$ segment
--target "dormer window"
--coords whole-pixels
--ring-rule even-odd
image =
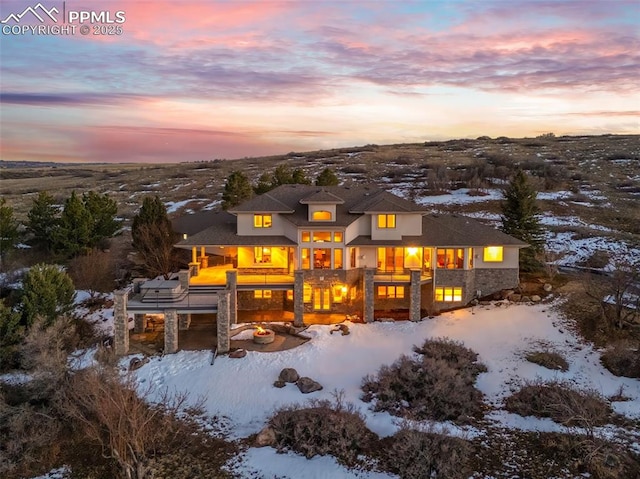
[[[396,228],[396,214],[378,214],[377,225],[379,229],[391,229]]]
[[[271,228],[272,226],[272,215],[270,214],[254,214],[254,228]]]
[[[315,221],[332,221],[332,212],[325,210],[317,210],[312,213],[312,220]]]

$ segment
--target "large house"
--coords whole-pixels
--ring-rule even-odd
[[[528,245],[519,240],[464,216],[432,214],[416,204],[373,186],[335,186],[283,185],[223,212],[196,214],[179,219],[174,225],[184,238],[175,246],[192,252],[189,267],[175,280],[140,283],[129,297],[129,310],[140,313],[161,310],[175,317],[176,327],[188,328],[189,315],[201,312],[220,312],[220,300],[231,323],[258,318],[290,319],[297,325],[322,321],[328,315],[359,317],[366,322],[385,317],[418,320],[428,314],[465,305],[475,298],[518,285],[519,249]]]

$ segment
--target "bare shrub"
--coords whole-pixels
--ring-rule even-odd
[[[403,355],[390,366],[383,365],[375,376],[366,376],[363,380],[361,387],[363,391],[362,399],[366,402],[373,402],[373,411],[386,411],[391,414],[417,420],[450,420],[460,422],[468,422],[483,415],[483,395],[474,385],[477,375],[486,370],[486,366],[476,362],[477,354],[460,343],[443,338],[426,341],[421,348],[415,348],[416,352],[422,354],[423,358],[413,358]]]
[[[528,352],[525,357],[527,361],[531,362],[552,370],[568,371],[569,365],[563,356],[557,352],[547,349],[544,350],[534,351]]]
[[[184,424],[177,417],[187,404],[187,394],[169,395],[165,393],[157,404],[149,404],[144,399],[151,391],[146,389],[139,397],[132,378],[120,379],[115,371],[103,368],[91,368],[73,373],[58,399],[59,407],[88,440],[102,447],[103,455],[117,462],[123,477],[140,479],[152,476],[149,465],[152,458],[172,450],[177,447],[184,447],[195,440],[184,428]]]
[[[114,261],[109,252],[100,251],[93,249],[88,254],[76,257],[70,262],[69,269],[69,273],[74,283],[76,289],[87,290],[93,298],[99,292],[105,293],[110,292],[115,288],[115,268]]]
[[[626,341],[618,341],[608,348],[601,356],[601,362],[613,375],[633,378],[640,378],[640,350],[637,343]]]
[[[301,409],[298,405],[280,409],[268,422],[275,432],[278,451],[290,449],[302,454],[309,458],[319,455],[333,455],[341,462],[348,465],[356,464],[359,456],[367,451],[376,436],[367,428],[363,417],[352,404],[345,404],[340,398],[333,403],[329,401],[313,401],[310,407]]]
[[[607,401],[596,390],[578,390],[568,383],[557,381],[543,382],[538,380],[525,385],[518,391],[505,399],[505,408],[509,411],[524,416],[548,417],[557,422],[566,426],[574,426],[589,429],[593,427],[610,423],[613,418],[613,412]]]
[[[409,429],[404,427],[393,436],[382,440],[380,464],[387,470],[396,474],[405,479],[439,478],[460,479],[470,477],[471,470],[469,466],[470,457],[473,450],[469,442],[463,439],[449,436],[443,431],[439,432],[431,429],[424,431]]]

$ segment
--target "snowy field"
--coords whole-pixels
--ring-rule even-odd
[[[524,418],[502,410],[502,401],[521,381],[539,378],[567,380],[583,388],[592,388],[609,397],[622,386],[630,401],[613,403],[614,410],[631,418],[640,418],[640,380],[615,377],[600,365],[599,353],[564,328],[558,315],[549,305],[518,305],[501,303],[460,310],[416,323],[407,322],[363,324],[350,324],[351,335],[330,334],[331,326],[312,326],[306,332],[313,340],[295,349],[270,353],[249,352],[243,360],[219,357],[212,366],[210,351],[183,351],[176,354],[153,358],[136,373],[141,386],[153,385],[157,395],[166,388],[170,391],[189,391],[192,398],[204,397],[207,414],[223,417],[231,438],[241,438],[260,431],[277,408],[294,403],[304,404],[308,398],[331,399],[333,390],[343,390],[347,400],[355,404],[365,416],[368,427],[381,436],[392,435],[399,427],[399,419],[384,413],[370,412],[368,404],[359,400],[361,379],[367,374],[374,374],[381,365],[391,363],[402,354],[411,354],[412,346],[430,337],[447,337],[459,340],[477,352],[489,370],[478,377],[477,386],[485,395],[485,401],[496,409],[487,416],[497,426],[525,430],[562,431],[563,427],[548,419]],[[328,456],[308,460],[293,453],[278,454],[271,448],[251,448],[229,468],[244,476],[272,478],[376,478],[395,477],[385,474],[348,471]],[[567,372],[552,371],[524,360],[524,353],[541,343],[551,346],[564,355],[571,366]],[[292,383],[280,390],[272,385],[284,367],[295,367],[300,374],[319,381],[325,389],[304,397]],[[446,425],[453,434],[477,435],[483,431]]]

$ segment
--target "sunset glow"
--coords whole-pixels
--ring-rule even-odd
[[[18,35],[10,26],[40,23],[30,12],[17,22],[8,16],[38,5],[38,1],[1,1],[0,19],[5,20],[0,46],[0,159],[7,160],[94,162],[178,162],[265,155],[346,146],[408,142],[482,136],[534,136],[548,132],[568,134],[639,133],[640,5],[636,0],[586,1],[360,1],[222,1],[40,1],[46,9],[123,12],[122,34]]]

